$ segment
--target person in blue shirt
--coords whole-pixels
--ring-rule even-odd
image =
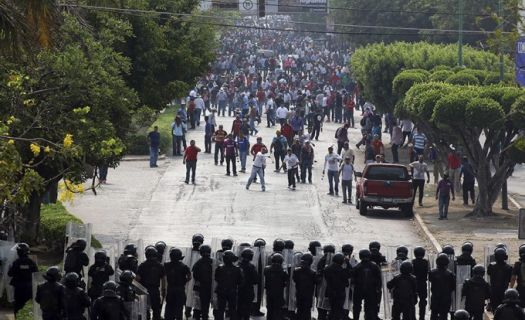
[[[148,141],[150,149],[150,167],[153,168],[158,167],[157,164],[160,142],[160,134],[158,131],[158,126],[154,126],[153,131],[149,132],[148,137]]]
[[[238,137],[237,140],[238,148],[239,152],[239,156],[241,164],[241,168],[240,172],[245,173],[246,171],[246,161],[248,153],[250,149],[250,145],[248,137],[247,137],[241,132]]]

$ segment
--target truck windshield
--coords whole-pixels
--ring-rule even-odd
[[[401,181],[405,181],[409,180],[408,173],[408,169],[401,167],[379,166],[372,166],[367,169],[366,178],[372,180],[386,180]]]

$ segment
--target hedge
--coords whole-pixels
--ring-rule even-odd
[[[40,240],[52,251],[58,253],[62,253],[64,249],[66,224],[70,221],[76,223],[83,224],[82,220],[71,214],[67,210],[59,201],[55,204],[46,204],[41,206]],[[96,248],[101,248],[102,246],[98,240],[92,236],[91,245]]]

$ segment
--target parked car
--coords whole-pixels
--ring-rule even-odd
[[[406,216],[413,216],[413,189],[411,176],[407,167],[399,164],[377,163],[373,163],[365,166],[363,172],[355,172],[358,179],[356,187],[356,207],[361,215],[366,215],[369,208],[377,207],[381,207],[385,209],[394,208],[399,208],[402,214]]]

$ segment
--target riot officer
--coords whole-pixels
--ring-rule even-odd
[[[167,291],[165,291],[166,285],[165,272],[164,267],[158,260],[158,253],[154,246],[148,246],[145,250],[145,254],[146,260],[139,265],[137,271],[137,281],[143,285],[148,291],[150,301],[150,305],[153,315],[152,320],[161,320],[160,316],[162,307],[161,298],[161,291],[164,298]]]
[[[282,309],[284,305],[284,290],[288,282],[288,273],[283,269],[282,265],[284,261],[283,256],[279,253],[274,253],[271,257],[271,264],[264,269],[267,310],[267,320],[282,320]]]
[[[286,245],[284,240],[282,239],[275,239],[273,243],[273,253],[278,253],[282,254],[283,250],[284,250]]]
[[[90,265],[89,264],[89,258],[85,252],[84,252],[86,248],[87,244],[84,239],[79,239],[69,246],[66,250],[66,255],[64,263],[64,272],[69,273],[73,272],[77,274],[82,280],[83,274],[83,267]]]
[[[257,272],[258,276],[256,298],[255,302],[252,305],[251,315],[257,317],[261,317],[265,315],[260,310],[261,305],[263,296],[263,289],[264,285],[263,281],[264,263],[266,262],[263,255],[259,253],[257,264]],[[259,249],[259,251],[263,252],[267,242],[263,239],[259,238],[254,241],[254,247]]]
[[[63,285],[59,282],[61,277],[59,268],[55,266],[49,268],[43,276],[46,281],[45,283],[38,285],[35,300],[40,306],[42,313],[42,320],[60,320],[62,313],[62,306],[61,302],[63,298],[64,290]]]
[[[503,302],[505,291],[509,286],[510,281],[512,276],[512,268],[506,261],[508,257],[505,249],[501,248],[497,248],[494,253],[495,262],[493,262],[488,266],[487,273],[490,277],[490,284],[491,296],[489,306],[491,311],[495,310]]]
[[[228,238],[229,239],[223,239],[221,242],[221,246],[222,252],[224,252],[228,250],[232,250],[233,246],[233,240]]]
[[[375,263],[379,266],[384,265],[386,262],[386,257],[381,254],[380,252],[381,244],[377,241],[373,241],[369,243],[369,250],[371,254],[370,258],[370,262],[371,261]]]
[[[395,260],[401,261],[402,262],[407,260],[408,258],[408,248],[405,246],[401,246],[396,249],[396,256]]]
[[[217,283],[216,289],[218,301],[217,320],[224,320],[224,313],[226,309],[226,305],[228,305],[228,310],[230,314],[230,319],[235,320],[237,315],[237,294],[242,281],[242,274],[240,268],[233,263],[237,261],[237,258],[231,250],[225,250],[223,257],[223,264],[218,266],[215,272],[215,280]]]
[[[322,247],[320,242],[316,240],[309,242],[308,251],[313,255],[311,256],[316,256],[317,254],[317,248],[321,248]]]
[[[294,269],[292,278],[295,283],[296,291],[297,317],[297,320],[311,320],[311,311],[313,304],[313,298],[316,281],[316,274],[311,268],[313,261],[313,256],[309,253],[304,253],[301,257],[301,262],[300,266]]]
[[[360,263],[353,269],[353,282],[355,285],[353,295],[353,319],[359,319],[362,307],[362,303],[364,299],[365,319],[376,320],[379,310],[378,298],[381,294],[382,281],[381,276],[381,271],[378,265],[371,260],[371,251],[364,249],[359,252]]]
[[[344,314],[343,312],[346,295],[346,288],[349,284],[348,280],[351,276],[349,268],[342,268],[345,261],[345,256],[341,253],[336,253],[333,257],[330,265],[324,270],[324,275],[327,284],[326,295],[329,299],[331,309],[329,315],[329,320],[339,320],[343,319]]]
[[[473,249],[473,244],[470,242],[466,242],[462,245],[461,249],[462,253],[461,255],[457,257],[457,265],[470,265],[472,269],[476,266],[476,262],[474,258],[472,257]]]
[[[454,274],[450,272],[447,268],[450,262],[448,255],[444,253],[438,255],[436,260],[437,268],[432,270],[429,275],[429,279],[431,286],[431,300],[430,304],[431,308],[431,320],[443,319],[447,319],[450,309],[452,301],[451,295],[456,286]]]
[[[103,284],[103,296],[97,298],[93,304],[92,313],[92,320],[125,320],[130,319],[130,315],[127,308],[125,307],[123,299],[117,295],[117,284],[113,281],[108,281]]]
[[[470,320],[471,318],[469,312],[465,310],[459,309],[454,314],[454,320]]]
[[[243,276],[243,280],[239,288],[238,293],[238,315],[241,320],[249,320],[250,316],[250,309],[251,305],[255,298],[255,294],[254,287],[259,281],[259,276],[257,271],[255,267],[251,262],[254,256],[254,251],[250,248],[245,248],[241,253],[241,260],[239,266],[242,272]]]
[[[345,257],[345,263],[343,266],[344,268],[348,268],[350,273],[353,271],[351,269],[355,267],[358,263],[358,262],[353,255],[354,248],[352,244],[343,244],[341,250],[343,254]],[[352,289],[350,285],[350,280],[349,278],[348,283],[349,281],[349,286],[347,287],[347,291],[348,293],[346,298],[350,302],[352,298]],[[350,319],[349,315],[350,311],[349,308],[345,308],[343,312],[344,312],[344,318],[346,319]],[[350,303],[347,304],[350,305]]]
[[[519,248],[519,260],[514,264],[510,287],[513,288],[516,283],[516,289],[520,296],[520,305],[525,308],[525,271],[523,271],[523,265],[525,262],[525,245],[521,245]]]
[[[472,277],[464,282],[461,294],[465,299],[465,308],[471,316],[472,320],[483,320],[483,315],[485,307],[485,303],[490,297],[490,286],[484,279],[485,272],[485,268],[481,265],[476,265],[472,270]]]
[[[409,261],[402,261],[400,268],[400,273],[387,283],[387,287],[392,293],[393,300],[392,313],[392,320],[400,320],[402,314],[404,319],[415,319],[415,305],[417,301],[417,285],[416,278],[412,275],[413,271],[413,264]]]
[[[525,320],[525,313],[520,306],[520,299],[519,294],[517,290],[511,288],[506,290],[504,296],[503,304],[498,307],[494,313],[494,320]]]
[[[62,303],[63,314],[65,320],[85,320],[84,315],[86,308],[90,307],[91,303],[90,299],[84,290],[80,286],[81,279],[76,273],[72,272],[66,274],[64,278],[64,283],[65,287],[64,292]]]
[[[428,293],[427,290],[427,284],[428,276],[430,269],[430,265],[428,260],[424,258],[426,251],[424,248],[419,246],[414,249],[414,253],[415,259],[412,260],[413,268],[413,273],[416,278],[417,290],[418,301],[419,315],[419,320],[425,320],[426,309]]]
[[[15,315],[23,308],[27,301],[32,300],[32,273],[37,272],[38,268],[35,262],[28,256],[29,252],[29,246],[25,243],[17,243],[16,250],[18,258],[12,264],[8,271],[8,276],[11,277],[10,285],[14,287],[14,311]]]
[[[204,237],[202,234],[198,233],[192,236],[192,248],[190,257],[190,262],[188,266],[191,270],[195,264],[197,262],[193,260],[194,254],[200,254],[200,248],[204,242]],[[186,305],[185,311],[185,315],[187,319],[191,318],[192,312],[192,308],[187,306]],[[189,292],[186,293],[192,295],[193,295],[193,288],[189,288]],[[199,315],[200,317],[200,313],[198,313]]]
[[[119,280],[117,288],[117,293],[123,300],[126,308],[131,315],[132,306],[133,302],[137,299],[137,295],[134,288],[132,284],[135,278],[135,274],[130,270],[124,270],[119,277]]]
[[[328,256],[335,254],[335,246],[331,244],[323,246],[323,255],[320,259],[318,263],[316,268],[317,272],[317,281],[321,284],[324,278],[324,269],[326,269]],[[323,308],[325,306],[320,306],[317,308],[318,312],[318,320],[325,320],[328,314],[328,310]],[[318,296],[323,293],[318,290],[320,292],[316,292],[318,299],[323,298]]]
[[[132,244],[127,244],[124,249],[123,253],[121,255],[118,260],[118,266],[121,271],[131,270],[134,274],[135,273],[137,272],[138,264],[138,256],[137,249],[136,245]]]
[[[211,257],[211,247],[207,245],[201,245],[200,250],[201,258],[196,262],[192,269],[192,273],[195,280],[195,291],[197,291],[200,299],[200,310],[194,310],[194,319],[199,320],[199,319],[206,320],[208,319],[212,290],[212,283],[213,279],[212,275],[213,261]]]
[[[182,251],[177,248],[171,248],[169,252],[170,262],[165,263],[164,265],[167,281],[167,287],[166,304],[164,316],[164,320],[182,320],[183,316],[183,309],[186,302],[186,296],[185,289],[186,283],[191,280],[191,272],[188,266],[182,262],[183,258]]]
[[[95,263],[89,268],[88,275],[91,279],[90,283],[90,287],[88,290],[88,294],[92,300],[94,300],[99,297],[103,294],[103,285],[108,281],[110,276],[114,274],[113,268],[108,262],[108,258],[105,251],[102,250],[95,253],[94,257]]]
[[[157,241],[154,246],[157,251],[157,259],[158,259],[160,263],[164,263],[164,254],[167,246],[165,242],[163,241]]]

